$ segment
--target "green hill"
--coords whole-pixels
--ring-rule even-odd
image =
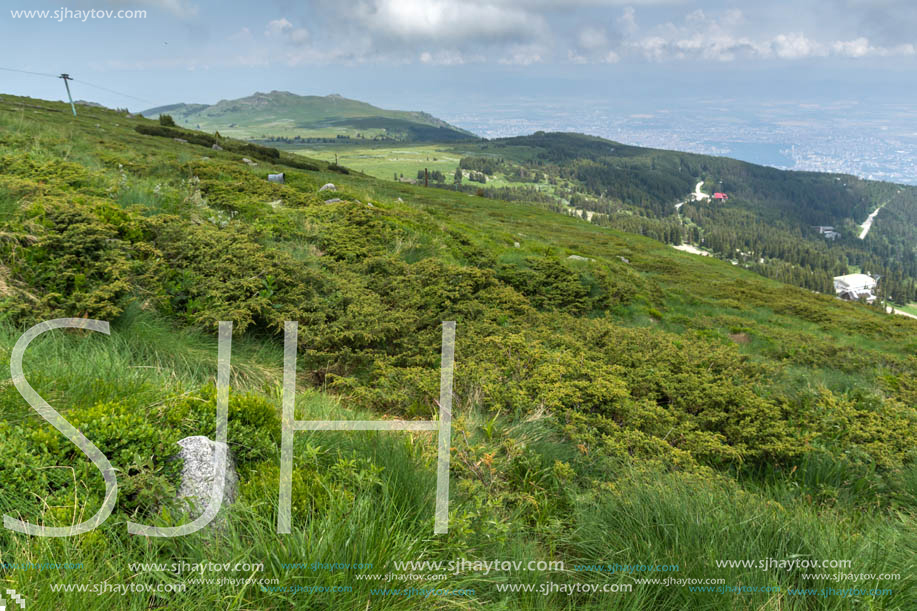
[[[169,114],[181,125],[207,131],[219,130],[223,135],[247,139],[305,141],[350,139],[368,141],[431,142],[448,142],[476,138],[474,134],[455,127],[424,112],[415,112],[387,110],[334,94],[326,96],[300,96],[289,92],[271,91],[233,100],[222,100],[214,105],[194,104],[174,104],[150,109],[140,113],[147,117]]]
[[[65,104],[0,95],[0,352],[5,362],[24,329],[55,316],[110,320],[111,334],[54,331],[36,340],[25,355],[25,375],[34,389],[91,439],[116,467],[120,491],[115,512],[101,528],[76,538],[46,539],[0,530],[0,576],[35,608],[100,609],[673,609],[911,609],[917,607],[914,562],[917,552],[917,322],[774,281],[724,261],[685,254],[653,239],[556,213],[547,202],[502,200],[381,180],[265,147],[87,106],[74,119]],[[51,526],[68,526],[93,514],[103,502],[105,483],[89,461],[28,407],[5,372],[0,384],[0,513]],[[299,321],[297,420],[438,418],[441,322],[457,321],[449,534],[433,535],[437,438],[429,432],[297,432],[294,443],[293,533],[276,535],[284,321]],[[217,321],[234,323],[228,436],[240,478],[240,494],[223,528],[179,538],[149,539],[128,534],[124,522],[175,524],[176,441],[190,435],[214,435]],[[172,562],[264,565],[191,577]],[[93,584],[134,584],[145,591],[92,593]],[[14,564],[43,561],[80,564],[27,571]],[[486,572],[475,561],[518,561]],[[445,563],[410,569],[395,564],[412,561]],[[281,172],[286,184],[269,183],[266,175]],[[55,591],[62,582],[91,590]],[[564,563],[537,571],[538,561]]]

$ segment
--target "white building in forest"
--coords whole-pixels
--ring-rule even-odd
[[[855,301],[864,298],[869,303],[874,302],[876,298],[874,292],[877,285],[877,280],[867,274],[851,274],[847,275],[834,277],[834,285],[837,296],[843,299]]]
[[[841,234],[832,226],[814,226],[818,233],[828,239],[834,240],[838,238]]]

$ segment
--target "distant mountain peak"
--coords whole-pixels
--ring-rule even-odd
[[[360,140],[384,140],[404,142],[454,141],[475,138],[474,134],[456,127],[426,112],[390,110],[377,107],[365,102],[347,98],[337,92],[322,96],[305,96],[286,91],[273,90],[268,93],[257,91],[248,96],[230,100],[223,99],[213,105],[195,104],[175,104],[153,108],[142,112],[143,116],[154,117],[164,113],[171,115],[175,121],[184,126],[222,133],[229,136],[250,139],[322,139],[354,138]]]

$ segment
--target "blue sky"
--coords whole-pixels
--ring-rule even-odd
[[[894,0],[775,0],[762,2],[651,0],[342,0],[223,2],[208,0],[6,0],[0,18],[0,67],[51,73],[67,72],[75,76],[74,97],[138,109],[173,102],[209,102],[277,88],[303,94],[339,93],[385,106],[431,110],[462,106],[464,98],[510,99],[514,96],[581,95],[586,96],[688,96],[713,90],[752,95],[836,97],[850,95],[910,96],[917,57],[917,2]],[[60,99],[64,91],[59,80],[0,70],[0,92]],[[11,10],[61,10],[144,10],[143,19],[13,18]],[[89,87],[89,83],[132,95],[132,99]]]

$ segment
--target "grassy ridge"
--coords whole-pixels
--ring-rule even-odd
[[[155,118],[164,112],[184,126],[212,131],[218,130],[227,135],[240,138],[269,138],[273,137],[328,138],[344,137],[371,140],[375,138],[406,141],[452,141],[474,138],[473,134],[455,127],[426,113],[383,109],[338,95],[320,96],[300,96],[289,92],[273,91],[269,93],[258,92],[250,96],[233,100],[222,100],[214,105],[196,104],[174,104],[142,111],[144,116]]]
[[[787,595],[786,588],[846,587],[798,572],[715,568],[716,559],[851,559],[856,573],[901,573],[900,582],[872,580],[857,587],[889,587],[891,595],[857,600],[864,608],[905,609],[914,605],[916,384],[915,322],[777,283],[722,262],[674,252],[659,242],[554,214],[546,209],[326,171],[301,171],[260,159],[253,167],[236,154],[136,132],[147,121],[89,108],[73,121],[59,104],[2,96],[0,103],[0,245],[4,357],[23,327],[51,316],[107,317],[113,323],[112,338],[56,333],[38,341],[26,361],[26,374],[39,392],[87,431],[118,467],[123,497],[109,523],[93,534],[71,540],[31,539],[0,530],[0,562],[49,560],[83,562],[83,571],[2,571],[2,579],[40,609],[58,605],[52,583],[173,583],[187,580],[173,571],[131,572],[128,562],[260,562],[280,584],[352,588],[341,592],[269,592],[254,586],[196,584],[179,594],[68,594],[65,606],[85,608],[420,608],[847,609],[851,599]],[[427,433],[298,433],[292,536],[276,536],[280,332],[284,320],[300,320],[300,418],[435,418],[440,320],[458,321],[450,534],[431,535],[436,441]],[[159,504],[175,487],[176,466],[167,460],[176,439],[213,430],[214,326],[219,319],[235,322],[230,438],[242,480],[242,495],[224,532],[156,542],[128,537],[123,522],[174,519]],[[4,512],[60,526],[95,510],[103,484],[89,463],[30,412],[9,382],[0,382],[0,485]],[[634,584],[634,576],[575,571],[574,564],[679,564],[679,578],[724,578],[727,585],[779,586],[783,593],[719,594],[638,583],[629,594],[505,593],[504,584]],[[473,573],[393,585],[356,578],[392,571],[394,561],[462,559],[564,560],[563,572]],[[420,600],[372,593],[377,587],[444,586],[476,590],[474,596]],[[373,570],[311,571],[282,565],[315,562],[373,563]],[[288,172],[283,187],[264,180],[273,171]],[[334,181],[338,203],[318,187]]]

